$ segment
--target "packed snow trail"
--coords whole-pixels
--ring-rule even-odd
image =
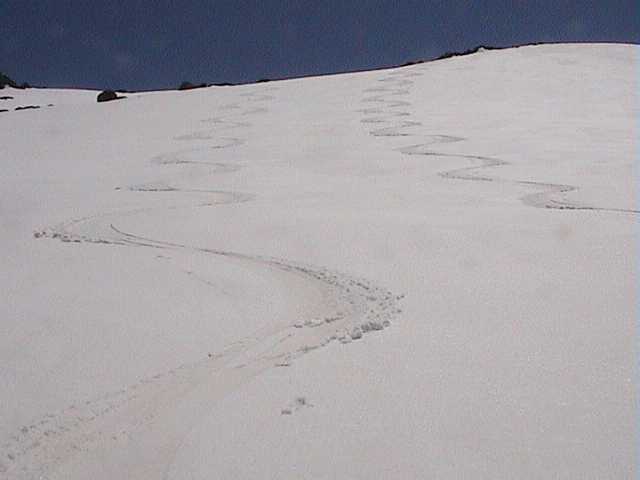
[[[81,465],[97,448],[103,458],[112,449],[117,455],[119,440],[133,438],[138,447],[146,442],[163,444],[161,449],[155,448],[153,462],[140,466],[146,470],[165,467],[168,451],[175,449],[184,435],[210,407],[211,403],[267,369],[288,366],[297,358],[332,341],[347,343],[361,338],[363,334],[385,328],[397,313],[397,296],[365,280],[326,270],[281,260],[192,247],[137,236],[110,226],[119,240],[107,239],[104,243],[189,252],[223,257],[244,263],[254,268],[271,270],[276,275],[302,276],[309,282],[317,283],[325,290],[328,301],[323,317],[303,318],[294,324],[276,325],[235,342],[220,352],[214,352],[198,363],[178,365],[166,372],[161,372],[118,391],[71,406],[60,412],[53,412],[21,428],[3,447],[9,461],[0,471],[7,478],[38,478],[42,475],[56,479],[56,472],[64,471],[66,464],[82,454]],[[176,415],[181,419],[179,425],[172,424]]]

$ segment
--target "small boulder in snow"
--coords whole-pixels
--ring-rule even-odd
[[[97,102],[99,103],[106,102],[118,99],[123,97],[118,97],[118,96],[114,91],[110,90],[106,90],[97,95]]]

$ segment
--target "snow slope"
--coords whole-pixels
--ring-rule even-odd
[[[391,70],[180,92],[135,93],[120,101],[97,105],[94,92],[3,89],[0,118],[0,224],[2,231],[0,326],[0,478],[94,479],[317,478],[634,478],[635,392],[634,363],[637,214],[633,165],[637,157],[637,46],[600,44],[532,46],[477,54]],[[39,110],[13,111],[15,105],[42,104]]]

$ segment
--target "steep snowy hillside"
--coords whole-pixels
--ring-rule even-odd
[[[487,52],[391,70],[177,92],[130,94],[123,100],[98,105],[95,92],[1,89],[0,112],[0,220],[2,231],[0,326],[0,479],[421,478],[633,478],[634,468],[637,213],[633,165],[637,158],[637,47],[626,45],[548,45]],[[38,104],[40,108],[15,111],[15,107]]]

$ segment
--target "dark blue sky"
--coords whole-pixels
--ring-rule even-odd
[[[195,82],[237,82],[379,67],[403,63],[408,60],[433,57],[450,50],[462,50],[481,44],[504,46],[533,42],[600,41],[640,43],[640,8],[638,0],[554,1],[518,0],[491,1],[363,0],[181,0],[110,0],[0,0],[0,69],[18,81],[49,86],[142,89],[174,87],[184,80]]]

